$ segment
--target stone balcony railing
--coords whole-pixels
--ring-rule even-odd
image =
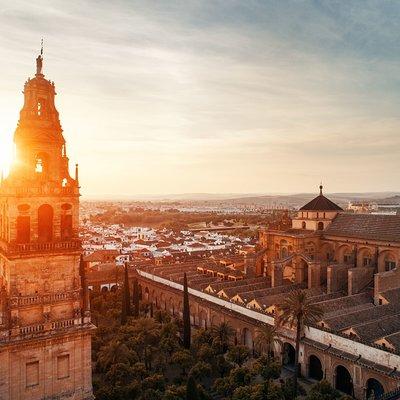
[[[25,243],[19,244],[11,243],[7,243],[3,241],[0,241],[0,250],[7,254],[13,254],[36,253],[41,253],[65,251],[77,251],[81,249],[81,241],[77,239],[67,241],[63,241],[45,242],[44,243],[38,242]]]
[[[13,196],[11,195],[26,196],[54,196],[54,195],[58,196],[79,195],[79,188],[76,186],[63,187],[59,186],[53,187],[54,186],[47,187],[49,186],[27,186],[25,187],[7,187],[3,189],[3,194]]]
[[[8,342],[13,340],[24,339],[35,335],[39,335],[56,332],[60,330],[67,329],[73,327],[81,327],[85,325],[90,325],[90,317],[86,317],[82,318],[77,318],[62,320],[55,321],[20,327],[15,327],[11,329],[0,330],[0,342]]]
[[[47,304],[56,302],[61,301],[73,299],[77,291],[71,291],[67,292],[57,293],[52,294],[48,294],[40,295],[40,294],[28,296],[17,296],[11,297],[10,302],[11,306],[26,306],[38,304]]]

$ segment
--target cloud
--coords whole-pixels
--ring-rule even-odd
[[[243,192],[308,191],[321,177],[332,184],[330,191],[397,189],[400,175],[397,159],[399,155],[399,35],[396,21],[400,5],[374,2],[330,2],[196,1],[143,2],[139,1],[50,1],[5,3],[0,12],[0,33],[4,39],[0,45],[3,56],[0,107],[3,140],[10,139],[16,123],[22,100],[20,92],[24,79],[33,73],[33,65],[40,38],[45,37],[45,73],[56,81],[58,106],[71,158],[81,163],[82,184],[87,193],[100,194],[112,190],[119,194],[201,191]],[[369,167],[369,179],[363,179],[366,163]]]

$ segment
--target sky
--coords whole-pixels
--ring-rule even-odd
[[[0,1],[0,48],[1,54],[0,97],[0,164],[4,170],[18,117],[23,100],[22,89],[26,79],[33,76],[41,38],[44,38],[44,72],[47,78],[56,81],[57,103],[71,164],[79,163],[83,196],[189,193],[281,193],[316,192],[321,179],[329,192],[400,191],[400,2],[383,0],[275,1],[205,1],[134,1]]]

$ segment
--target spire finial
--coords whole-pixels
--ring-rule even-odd
[[[41,48],[39,56],[36,59],[36,75],[44,75],[42,74],[43,62],[43,37],[41,40]]]
[[[324,193],[322,192],[323,188],[322,182],[321,180],[319,188],[320,190],[320,195],[321,195]]]

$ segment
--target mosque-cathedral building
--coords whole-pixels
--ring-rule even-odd
[[[187,273],[189,287],[191,322],[194,326],[206,328],[226,320],[235,328],[237,342],[253,347],[257,328],[263,324],[274,324],[276,309],[291,289],[304,288],[312,300],[322,308],[325,316],[316,324],[305,328],[300,347],[301,374],[313,380],[327,379],[336,388],[359,399],[396,390],[400,383],[400,215],[349,214],[324,196],[322,185],[319,195],[299,210],[288,228],[260,230],[257,251],[230,261],[213,259],[188,264],[132,265],[131,272],[139,277],[143,300],[147,300],[177,316],[182,315],[182,285],[183,271]],[[77,167],[74,178],[69,173],[66,146],[54,100],[56,94],[54,83],[44,78],[42,71],[43,58],[38,56],[36,76],[26,82],[24,88],[24,103],[14,137],[16,157],[7,178],[0,181],[0,400],[45,399],[92,399],[91,338],[94,328],[90,320],[88,288],[96,288],[103,277],[96,276],[96,282],[81,257],[82,250],[79,238],[79,184]],[[295,331],[282,326],[274,353],[289,367],[294,361]]]
[[[16,156],[8,177],[0,182],[0,400],[45,399],[92,399],[91,338],[94,327],[90,321],[90,314],[81,253],[81,244],[79,238],[79,187],[77,166],[74,178],[69,175],[67,151],[58,114],[54,102],[56,93],[54,83],[44,77],[42,70],[43,56],[37,58],[37,70],[34,78],[27,80],[23,90],[24,102],[14,137]]]
[[[230,273],[215,260],[205,262],[201,265],[136,266],[144,298],[175,315],[182,315],[182,271],[187,271],[192,325],[206,328],[227,320],[236,330],[236,341],[253,348],[257,328],[262,324],[274,324],[277,306],[283,301],[288,292],[296,288],[304,288],[313,302],[323,310],[324,316],[316,325],[305,328],[300,349],[301,374],[311,380],[327,379],[334,387],[358,399],[399,391],[400,374],[400,215],[350,214],[324,196],[321,185],[319,195],[299,210],[288,228],[279,230],[261,229],[259,233],[259,244],[257,253],[231,265],[235,273]],[[275,353],[287,367],[294,363],[295,331],[288,328],[280,328]]]

